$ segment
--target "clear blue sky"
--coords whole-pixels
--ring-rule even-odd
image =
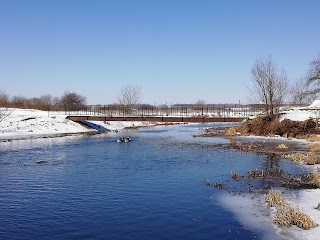
[[[284,66],[292,80],[305,75],[310,61],[318,57],[320,52],[320,23],[319,16],[320,0],[270,0],[266,1],[252,0],[229,0],[223,1],[211,0],[52,0],[0,0],[0,88],[10,95],[22,95],[28,97],[38,97],[48,93],[59,97],[67,90],[85,95],[89,104],[107,104],[117,102],[121,88],[128,84],[140,86],[142,93],[142,102],[153,104],[193,103],[199,99],[203,99],[208,103],[218,103],[247,102],[249,93],[247,88],[250,84],[250,69],[258,57],[266,57],[270,54],[280,66]]]

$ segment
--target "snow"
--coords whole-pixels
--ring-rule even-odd
[[[70,120],[66,119],[67,115],[57,115],[49,116],[48,112],[44,111],[28,109],[15,109],[10,115],[0,122],[0,140],[9,139],[37,138],[45,136],[57,136],[65,134],[72,134],[90,132],[94,129],[89,129],[77,123]],[[111,131],[115,131],[120,130],[126,127],[135,126],[146,126],[153,125],[156,123],[138,122],[96,122],[92,122],[106,128]]]
[[[315,100],[312,104],[307,107],[309,108],[320,108],[320,100]]]
[[[88,132],[92,130],[72,121],[66,119],[66,115],[50,115],[45,111],[25,109],[15,109],[10,115],[0,122],[0,140],[11,139],[38,138],[44,136],[53,136],[61,134],[72,134]],[[238,218],[246,225],[254,226],[254,228],[269,232],[264,239],[275,239],[270,226],[272,226],[274,231],[283,239],[319,239],[320,233],[320,226],[310,230],[303,230],[293,227],[288,229],[284,228],[280,228],[272,224],[270,218],[266,216],[265,212],[257,202],[249,197],[245,198],[229,199],[224,196],[223,201],[226,207],[233,211]],[[300,190],[287,200],[294,204],[298,205],[320,225],[320,211],[314,209],[320,201],[320,189],[312,190]],[[279,120],[288,119],[298,121],[303,121],[312,118],[319,117],[320,113],[314,108],[320,108],[320,100],[317,100],[307,108],[295,108],[283,113]],[[139,126],[149,126],[156,123],[140,122],[131,122],[127,121],[119,122],[99,122],[91,121],[94,123],[104,127],[111,131],[118,131],[126,127]],[[310,171],[315,171],[318,166],[314,166]],[[250,136],[253,139],[258,137]],[[286,140],[278,137],[279,140]],[[238,203],[236,204],[227,204],[230,203]],[[260,217],[256,217],[260,214]]]

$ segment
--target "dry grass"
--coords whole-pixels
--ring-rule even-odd
[[[274,216],[274,220],[273,221],[277,224],[281,226],[290,227],[292,226],[292,223],[290,218],[290,214],[287,207],[283,207],[278,209],[277,210]]]
[[[276,147],[279,149],[288,149],[288,146],[282,143],[283,144],[280,144]]]
[[[312,142],[320,141],[320,136],[319,136],[315,134],[311,134],[307,137],[307,141]]]
[[[300,228],[307,230],[313,228],[317,226],[316,222],[311,219],[309,215],[305,213],[297,206],[292,206],[287,203],[283,198],[280,191],[278,190],[272,190],[265,196],[265,200],[268,204],[268,206],[272,206],[277,207],[277,210],[274,216],[274,222],[277,224],[281,226],[292,227],[290,226],[295,225]],[[320,202],[318,205],[319,209],[320,207]]]
[[[302,211],[298,206],[294,206],[286,205],[286,206],[279,208],[275,214],[274,218],[274,222],[282,226],[291,227],[289,226],[295,225],[300,228],[307,230],[316,227],[317,225],[310,217],[310,216]]]
[[[228,136],[236,136],[237,134],[236,128],[235,127],[231,127],[229,128],[225,131],[225,135]]]
[[[317,173],[314,173],[312,177],[312,181],[316,186],[320,187],[320,173],[319,172],[315,172]]]
[[[267,194],[265,196],[265,200],[268,204],[269,207],[276,206],[283,206],[285,205],[285,201],[281,195],[281,192],[278,190],[272,190]]]
[[[319,164],[320,162],[320,160],[319,155],[313,152],[310,153],[309,152],[304,160],[307,163],[305,164],[312,165]]]
[[[313,144],[309,146],[308,145],[308,150],[311,152],[320,152],[320,144]]]
[[[294,160],[292,161],[299,162],[304,161],[306,157],[304,154],[298,153],[292,153],[294,154],[289,154],[284,156],[284,158]]]
[[[233,138],[229,138],[230,145],[235,146],[236,144],[236,140]]]

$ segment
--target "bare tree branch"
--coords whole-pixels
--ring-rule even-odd
[[[312,61],[311,60],[310,67],[310,68],[307,75],[308,83],[309,84],[315,81],[319,81],[320,79],[320,55],[318,58]]]
[[[120,105],[129,106],[135,105],[139,103],[141,99],[141,88],[133,85],[126,85],[126,86],[122,88],[119,98],[119,103]]]
[[[11,115],[11,114],[14,110],[14,108],[10,108],[2,107],[4,108],[0,108],[0,122],[1,122],[7,117]]]
[[[270,56],[267,58],[261,58],[257,59],[251,71],[252,79],[252,85],[251,92],[255,99],[260,103],[264,104],[266,113],[271,117],[275,114],[278,108],[283,102],[288,90],[288,86],[289,84],[287,74],[284,68],[279,69],[277,65]]]

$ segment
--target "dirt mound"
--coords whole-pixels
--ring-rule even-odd
[[[293,121],[286,119],[280,122],[276,118],[272,119],[268,118],[255,118],[257,119],[250,120],[243,124],[242,126],[238,127],[237,131],[243,135],[247,135],[268,136],[279,135],[285,137],[299,137],[312,134],[319,134],[319,130],[315,121],[312,119],[300,122],[301,121]]]
[[[276,134],[287,137],[296,137],[300,135],[311,134],[318,134],[319,132],[317,125],[315,121],[311,119],[304,121],[301,122],[297,121],[293,121],[286,119],[279,123]]]

